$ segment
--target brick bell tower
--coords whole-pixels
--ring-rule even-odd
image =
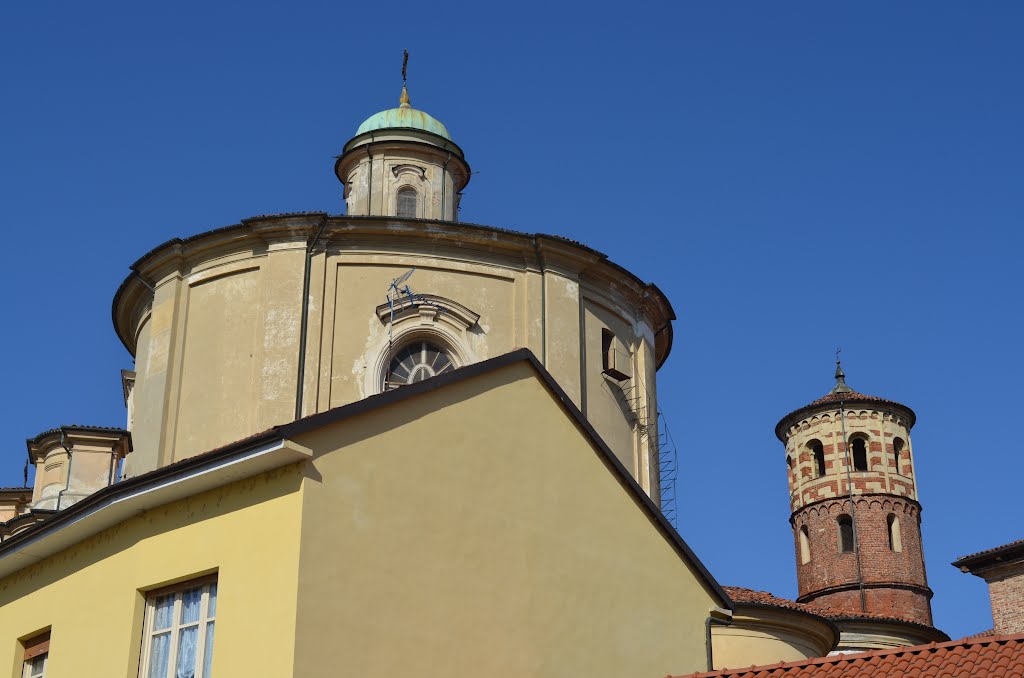
[[[799,602],[823,604],[848,615],[880,615],[932,626],[930,600],[933,594],[927,584],[920,532],[921,506],[917,500],[910,430],[917,419],[910,407],[888,400],[859,393],[847,386],[838,358],[835,387],[825,396],[783,417],[776,427],[776,435],[785,445],[798,576]]]

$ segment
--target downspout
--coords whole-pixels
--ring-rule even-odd
[[[856,559],[858,585],[862,612],[866,612],[866,594],[864,588],[861,558],[857,525],[855,504],[851,473],[852,463],[845,425],[845,416],[844,401],[840,400],[840,411],[844,449],[847,465],[847,478],[850,503],[852,529],[853,533],[853,546]]]
[[[441,219],[442,221],[446,220],[444,211],[445,206],[447,175],[446,168],[450,161],[452,156],[451,152],[448,152],[448,157],[442,167],[442,181],[441,204]]]
[[[59,512],[63,494],[69,490],[72,476],[72,471],[73,457],[70,449],[66,445],[66,436],[64,428],[62,426],[60,430],[61,434],[60,446],[64,449],[68,456],[68,460],[67,479],[65,488],[59,492],[55,509]]]
[[[546,337],[547,333],[546,294],[546,278],[544,262],[537,240],[534,238],[533,243],[541,276],[541,315],[542,319],[541,330],[541,356],[540,361],[543,366],[547,367],[546,358]]]
[[[327,216],[321,218],[320,226],[314,238],[308,242],[305,254],[300,330],[295,409],[295,420],[301,419],[302,415],[307,336],[308,334],[309,296],[311,277],[311,266],[313,250],[325,230],[327,223]]]
[[[705,620],[705,637],[706,649],[707,671],[714,671],[712,633],[712,625],[716,624],[723,626],[727,626],[731,624],[733,619],[731,611],[715,607],[710,610],[709,614]]]
[[[373,157],[371,152],[371,148],[373,143],[373,137],[371,133],[371,141],[366,145],[367,154],[369,161],[369,170],[367,188],[367,216],[372,216],[372,192],[373,170]]]

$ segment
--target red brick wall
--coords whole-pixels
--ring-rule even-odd
[[[1024,563],[1020,563],[1015,572],[1010,572],[999,578],[988,578],[994,628],[996,634],[1013,634],[1024,633]]]
[[[929,590],[891,587],[875,587],[871,585],[865,585],[865,605],[867,612],[891,617],[907,619],[928,625],[932,625]],[[831,608],[854,614],[862,613],[860,590],[855,587],[847,590],[825,593],[806,599],[800,597],[799,601],[824,604]]]
[[[793,522],[800,601],[817,599],[851,612],[861,612],[856,553],[840,553],[837,520],[843,514],[854,516],[861,564],[861,579],[868,588],[866,611],[911,619],[931,625],[930,598],[922,552],[919,520],[920,506],[913,500],[885,495],[861,495],[856,497],[855,514],[851,509],[849,498],[820,501],[798,510],[792,517]],[[888,518],[891,514],[899,518],[902,550],[896,552],[889,547]],[[799,532],[805,526],[809,534],[811,562],[801,563]],[[839,590],[848,588],[853,586],[853,591]]]

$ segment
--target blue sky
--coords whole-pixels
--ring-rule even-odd
[[[342,211],[341,190],[332,173],[333,157],[363,119],[398,102],[402,48],[409,48],[411,101],[445,123],[477,172],[463,200],[463,221],[562,235],[585,242],[665,290],[678,314],[674,352],[658,376],[661,402],[679,448],[679,530],[721,582],[796,596],[783,449],[772,433],[778,418],[830,389],[834,349],[842,344],[848,381],[855,389],[907,403],[920,416],[913,432],[928,570],[937,625],[955,637],[991,627],[985,584],[948,566],[955,557],[1023,537],[1019,488],[1024,466],[1015,435],[1024,333],[1020,302],[1024,168],[1023,6],[1013,2],[861,2],[471,3],[394,2],[368,3],[8,3],[0,15],[0,197],[5,241],[0,287],[8,291],[0,348],[8,358],[0,420],[0,483],[20,484],[25,438],[61,423],[123,424],[118,370],[132,365],[110,326],[109,301],[131,262],[164,240],[230,224],[255,214],[305,210]]]

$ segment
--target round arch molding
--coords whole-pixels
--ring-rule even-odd
[[[413,342],[424,341],[434,344],[445,351],[456,368],[476,362],[480,359],[473,350],[467,335],[478,326],[479,315],[456,301],[435,295],[422,294],[394,301],[393,305],[381,304],[375,310],[379,321],[391,330],[385,336],[383,344],[374,349],[376,356],[370,369],[366,370],[366,382],[364,386],[367,394],[379,393],[383,390],[390,363],[395,354]]]

